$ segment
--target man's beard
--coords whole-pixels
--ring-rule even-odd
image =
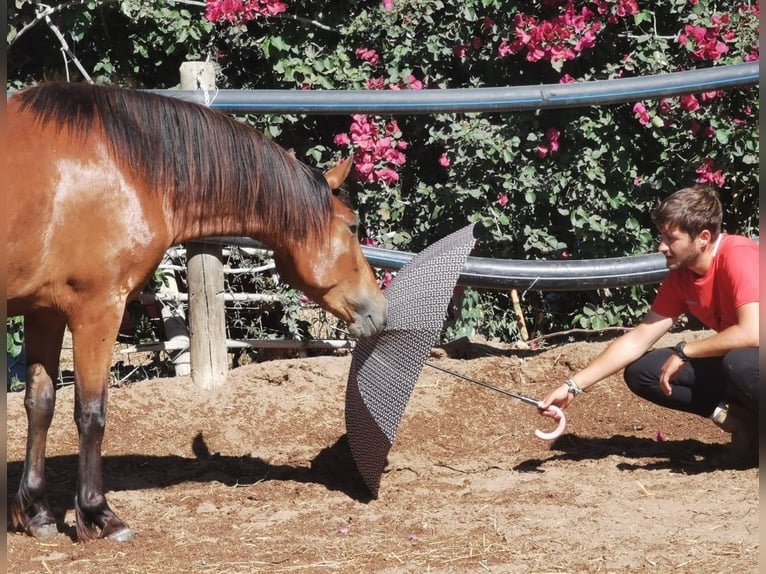
[[[684,268],[688,268],[694,265],[700,254],[696,252],[686,253],[681,256],[677,255],[669,259],[666,256],[666,266],[671,271]]]

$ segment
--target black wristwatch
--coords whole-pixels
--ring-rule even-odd
[[[684,341],[680,341],[674,346],[672,350],[678,357],[682,359],[683,362],[688,362],[689,358],[685,353],[684,349],[687,343]]]

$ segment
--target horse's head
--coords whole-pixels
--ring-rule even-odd
[[[377,283],[375,276],[361,249],[357,234],[358,217],[338,196],[337,192],[350,170],[352,161],[348,158],[324,174],[333,195],[332,215],[328,230],[328,236],[289,246],[283,251],[274,253],[277,270],[293,286],[300,289],[323,308],[348,323],[351,334],[356,337],[373,335],[384,328],[387,319],[388,303]]]

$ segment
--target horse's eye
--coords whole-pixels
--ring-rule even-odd
[[[350,231],[353,235],[358,236],[359,226],[358,222],[354,222],[354,223],[348,225],[348,227]]]

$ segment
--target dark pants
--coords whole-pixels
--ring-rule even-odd
[[[759,349],[753,347],[733,350],[721,357],[693,359],[683,366],[675,379],[671,384],[672,394],[666,397],[659,385],[659,376],[662,366],[673,352],[669,347],[650,351],[625,369],[624,378],[629,388],[637,395],[656,404],[673,409],[697,414],[708,418],[720,401],[725,401],[738,404],[758,416],[759,408]]]

